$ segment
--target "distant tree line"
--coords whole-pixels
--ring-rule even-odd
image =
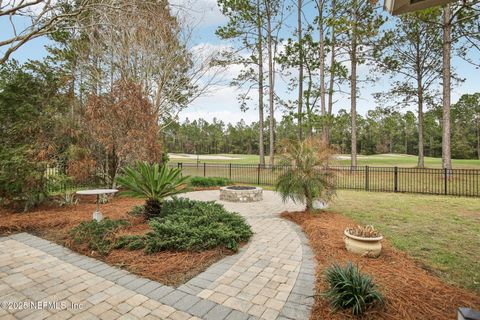
[[[259,122],[247,124],[242,120],[235,124],[225,123],[217,118],[210,122],[203,119],[192,120],[187,119],[182,122],[175,121],[162,133],[164,147],[168,152],[198,154],[228,153],[237,154],[259,154]],[[402,112],[392,108],[377,107],[373,110],[369,110],[365,116],[357,115],[357,148],[359,153],[366,155],[382,153],[402,153],[414,155],[418,155],[418,119],[415,113],[410,111]],[[463,95],[457,104],[452,105],[452,157],[458,159],[480,159],[480,93]],[[442,112],[440,107],[426,111],[423,116],[425,141],[424,150],[425,156],[436,157],[442,157]],[[329,134],[331,143],[339,153],[346,154],[351,153],[351,114],[342,108],[337,114],[332,116]],[[286,139],[296,139],[298,130],[297,124],[292,117],[285,116],[280,122],[276,123],[275,139],[279,141]],[[269,135],[265,134],[265,148],[269,143]],[[313,130],[320,130],[320,119],[316,126]],[[264,128],[268,128],[269,118],[264,122]]]
[[[255,107],[258,111],[259,164],[265,163],[265,150],[270,150],[269,163],[274,162],[275,136],[279,136],[274,120],[274,112],[288,113],[294,120],[297,139],[318,135],[328,142],[339,144],[350,153],[352,167],[357,165],[357,153],[375,149],[393,149],[409,145],[401,143],[399,138],[392,142],[370,140],[366,143],[364,136],[369,116],[362,118],[357,114],[358,100],[366,83],[373,83],[381,77],[390,77],[388,88],[376,95],[378,105],[386,107],[415,106],[418,167],[424,167],[424,154],[437,152],[438,148],[433,148],[438,135],[432,136],[428,134],[427,112],[438,112],[437,106],[441,106],[441,116],[438,120],[441,132],[442,168],[451,168],[451,157],[458,156],[458,134],[452,108],[451,91],[462,75],[457,73],[456,64],[462,59],[478,67],[478,51],[480,47],[480,0],[459,1],[395,17],[388,16],[377,1],[361,0],[244,0],[240,1],[218,0],[219,6],[228,21],[216,30],[217,36],[234,44],[234,48],[225,53],[222,63],[243,66],[231,83],[235,87],[242,88],[239,100],[241,108]],[[330,136],[339,132],[332,107],[340,97],[347,97],[350,101],[348,112],[350,116],[349,131],[350,147]],[[282,98],[275,79],[288,79],[288,98]],[[321,128],[315,129],[321,117]],[[479,152],[475,149],[460,154]],[[265,116],[272,120],[265,123]],[[346,116],[341,112],[342,122]]]

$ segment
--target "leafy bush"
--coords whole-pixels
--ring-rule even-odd
[[[367,308],[377,302],[383,303],[383,296],[378,290],[376,285],[372,279],[367,275],[361,273],[358,267],[349,262],[345,267],[335,264],[326,270],[326,280],[328,283],[330,288],[323,294],[328,299],[335,310],[340,309],[352,309],[352,314],[359,315],[365,312]]]
[[[61,193],[55,201],[60,207],[68,206],[72,206],[78,204],[79,200],[77,196],[76,195],[75,191],[63,191],[65,192]]]
[[[16,61],[9,63],[0,64],[0,190],[0,204],[12,206],[26,211],[39,204],[48,198],[47,181],[45,174],[45,169],[48,164],[53,164],[53,159],[60,158],[59,150],[64,150],[66,140],[64,129],[69,128],[67,118],[63,116],[70,104],[66,101],[68,95],[64,94],[64,78],[58,70],[42,63],[36,66],[30,62],[20,66]]]
[[[276,188],[285,202],[288,199],[306,204],[306,209],[310,211],[313,207],[313,199],[320,199],[326,202],[330,200],[335,194],[333,175],[326,169],[332,157],[333,153],[329,146],[321,141],[312,138],[301,141],[287,141],[283,143],[283,152],[280,159],[280,164],[286,166],[284,172],[277,177]]]
[[[127,189],[122,194],[134,197],[146,197],[147,199],[144,208],[144,216],[146,220],[156,217],[161,216],[162,203],[165,197],[172,196],[182,191],[186,186],[186,182],[189,177],[182,177],[180,168],[170,168],[166,165],[160,166],[158,163],[152,164],[145,162],[137,161],[134,166],[128,166],[123,169],[123,174],[117,178],[117,182],[123,187]]]
[[[70,230],[70,234],[75,244],[87,244],[89,249],[97,252],[103,255],[107,254],[111,250],[114,245],[114,233],[120,228],[127,225],[129,223],[124,220],[111,220],[107,218],[99,222],[95,220],[86,222],[82,222],[74,228]]]
[[[190,180],[190,185],[194,187],[205,187],[224,186],[228,185],[232,182],[227,178],[219,177],[192,177]]]
[[[127,213],[133,216],[140,216],[144,214],[144,209],[145,209],[144,205],[137,205],[135,206]]]
[[[152,219],[149,224],[153,231],[143,236],[132,236],[120,238],[116,246],[120,248],[136,249],[144,246],[147,253],[154,253],[159,251],[168,250],[200,251],[222,246],[231,250],[238,251],[239,244],[244,241],[248,241],[252,235],[250,227],[240,215],[227,212],[222,205],[212,202],[203,202],[180,198],[169,201],[164,201],[162,209],[162,217]]]
[[[136,250],[141,249],[145,247],[145,237],[140,235],[127,235],[129,236],[124,236],[119,238],[115,244],[115,248],[119,249],[120,248],[124,248],[130,250]]]

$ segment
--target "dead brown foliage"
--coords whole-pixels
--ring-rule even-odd
[[[317,214],[299,213],[286,213],[282,216],[300,225],[308,237],[316,258],[317,264],[316,300],[311,319],[345,319],[354,318],[347,311],[333,313],[327,301],[321,297],[320,293],[326,290],[326,284],[322,277],[326,268],[335,262],[345,265],[348,260],[358,264],[362,271],[372,276],[375,281],[380,287],[386,298],[386,303],[384,307],[368,311],[364,319],[455,319],[456,310],[460,305],[480,309],[480,297],[466,290],[445,283],[440,279],[423,268],[405,253],[392,248],[386,240],[383,241],[382,255],[376,259],[363,257],[347,252],[344,247],[343,232],[345,228],[354,224],[353,220],[339,214],[329,212]]]
[[[68,235],[69,230],[83,221],[88,221],[92,219],[92,214],[95,209],[95,197],[82,197],[80,203],[75,206],[58,208],[60,207],[52,205],[44,205],[29,213],[16,213],[0,208],[0,236],[21,232],[28,232],[42,237],[68,247],[80,253],[103,260],[109,264],[124,268],[132,272],[168,285],[178,285],[188,280],[204,270],[213,263],[230,253],[226,250],[220,248],[201,252],[164,252],[148,255],[141,250],[132,251],[124,250],[112,250],[108,256],[101,256],[91,251],[84,245],[77,245],[72,242]],[[128,227],[119,231],[118,235],[135,235],[144,234],[149,231],[149,227],[144,221],[142,217],[133,217],[127,213],[133,206],[142,204],[145,200],[119,197],[112,200],[108,203],[101,206],[101,210],[105,217],[112,219],[126,219],[130,223]]]

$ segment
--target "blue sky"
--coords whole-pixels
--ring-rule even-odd
[[[247,112],[241,112],[236,97],[240,90],[226,84],[217,86],[210,94],[195,101],[179,115],[181,119],[194,119],[202,117],[210,121],[215,117],[226,122],[236,122],[243,118],[247,123],[258,120],[258,112],[252,104]],[[191,46],[198,45],[207,45],[214,48],[232,45],[217,38],[214,33],[217,27],[226,23],[226,19],[219,11],[215,0],[174,0],[172,2],[189,8],[188,24],[195,26],[194,36]],[[471,65],[458,58],[454,58],[452,64],[458,75],[467,80],[452,89],[452,102],[456,102],[461,94],[479,92],[480,73]],[[375,102],[371,94],[376,92],[389,90],[389,77],[383,77],[376,82],[360,87],[360,97],[357,108],[360,114],[364,114],[369,110],[375,108]],[[12,57],[22,62],[31,59],[42,59],[46,54],[45,45],[50,42],[45,38],[39,38],[30,42],[14,53]],[[277,92],[283,99],[295,99],[296,92],[292,93],[287,92],[285,81],[282,81],[281,77],[277,76]],[[349,110],[350,103],[347,95],[337,98],[334,108],[335,112],[342,108]],[[286,38],[293,35],[294,29],[293,17],[286,22],[287,26],[281,37]],[[226,73],[226,78],[234,76],[239,70],[239,66],[234,66]],[[8,21],[0,18],[0,30],[9,30]],[[368,67],[360,66],[359,70],[360,76],[365,75],[369,72]],[[305,7],[307,17],[313,15],[315,11],[314,7]],[[279,118],[283,111],[276,109],[276,114]],[[414,111],[416,106],[412,105],[409,109]],[[476,58],[480,59],[480,54],[476,52]],[[252,100],[256,102],[256,96],[252,95]]]

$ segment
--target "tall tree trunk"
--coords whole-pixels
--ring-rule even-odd
[[[306,67],[307,69],[307,79],[308,77],[307,85],[307,89],[304,96],[305,98],[305,107],[307,118],[307,125],[306,123],[307,134],[305,134],[309,137],[313,137],[313,124],[312,126],[313,120],[313,108],[310,103],[310,98],[312,90],[313,81],[312,78],[312,73],[307,63]]]
[[[423,169],[424,165],[424,138],[423,117],[424,119],[423,110],[423,94],[422,73],[420,61],[420,56],[419,47],[417,47],[416,71],[417,73],[417,84],[418,118],[418,162],[417,166]]]
[[[450,67],[451,59],[451,11],[450,4],[446,4],[443,10],[443,65],[442,69],[443,73],[443,116],[442,139],[442,167],[445,169],[451,169],[451,125],[450,121],[451,97],[451,65]]]
[[[264,144],[263,130],[264,122],[264,113],[263,96],[264,92],[263,75],[263,46],[261,24],[261,18],[260,5],[258,0],[257,2],[257,28],[258,44],[257,42],[258,50],[258,80],[259,88],[258,86],[259,106],[258,105],[259,113],[259,164],[263,166],[265,165]]]
[[[271,24],[272,13],[269,4],[267,3],[268,10],[267,11],[267,31],[268,53],[269,75],[269,164],[274,166],[274,152],[275,148],[274,133],[274,75],[273,49],[273,44]]]
[[[331,116],[333,111],[333,100],[334,86],[335,72],[334,63],[335,65],[336,43],[335,28],[332,24],[331,29],[331,33],[330,37],[331,47],[330,70],[329,88],[328,93],[328,110],[327,133],[327,141],[329,141]],[[332,18],[335,19],[336,8],[336,4],[335,0],[332,0]]]
[[[430,136],[430,157],[434,157],[435,156],[434,145],[434,140],[433,136]]]
[[[405,124],[405,132],[404,130],[405,138],[405,154],[408,154],[408,139],[409,135],[408,130]]]
[[[322,139],[325,143],[328,139],[328,130],[326,124],[326,103],[325,80],[325,50],[324,31],[324,27],[323,10],[324,0],[318,0],[318,17],[319,39],[319,55],[320,87],[320,92],[321,114],[323,122],[322,129]]]
[[[353,23],[352,27],[351,50],[351,76],[350,80],[351,88],[351,165],[354,169],[357,165],[357,147],[356,124],[356,106],[357,84],[356,86],[357,78],[357,4],[355,0],[352,5],[353,9]]]
[[[301,140],[303,139],[303,120],[302,122],[303,114],[303,77],[304,79],[303,72],[303,60],[302,37],[302,0],[298,0],[297,4],[298,8],[297,15],[298,40],[299,50],[299,65],[298,88],[298,112],[297,110],[298,116],[298,139]]]
[[[480,161],[480,119],[478,116],[476,120],[476,124],[477,142],[477,156]]]

